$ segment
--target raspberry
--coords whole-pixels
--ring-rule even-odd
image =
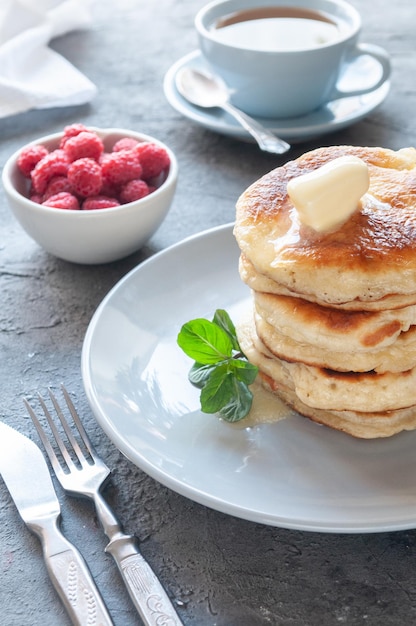
[[[56,194],[63,192],[73,193],[74,191],[73,186],[70,182],[66,176],[60,175],[62,176],[55,176],[48,182],[47,186],[43,195],[43,201]]]
[[[46,147],[42,145],[33,145],[29,146],[22,150],[17,160],[17,165],[21,172],[25,177],[29,178],[32,171],[38,162],[48,154],[48,151]]]
[[[88,131],[82,131],[74,137],[69,137],[64,146],[64,150],[68,158],[71,162],[81,158],[92,158],[97,161],[99,160],[104,150],[104,146],[102,140],[95,133]]]
[[[138,143],[136,139],[128,137],[124,137],[126,138],[119,139],[114,145],[112,149],[112,152],[117,152],[123,150],[130,150],[136,147]]]
[[[101,161],[102,171],[103,178],[113,184],[122,184],[131,180],[142,177],[142,167],[137,158],[135,150],[123,150],[118,152],[107,154],[105,156]]]
[[[59,148],[51,152],[43,145],[33,145],[22,150],[18,158],[17,165],[24,176],[30,179],[26,196],[34,202],[65,209],[79,209],[82,202],[82,209],[90,210],[113,207],[132,202],[154,192],[164,182],[170,163],[169,155],[166,150],[150,142],[140,142],[130,137],[122,137],[115,142],[111,152],[105,152],[104,144],[96,132],[88,129],[82,124],[72,124],[64,129]]]
[[[144,197],[150,193],[149,187],[145,181],[141,179],[136,179],[126,183],[121,189],[120,194],[120,199],[123,204],[135,201],[140,199]]]
[[[40,204],[42,204],[43,200],[43,199],[42,195],[34,193],[30,195],[29,194],[29,199],[33,202]]]
[[[93,210],[106,208],[110,208],[120,206],[120,203],[115,198],[102,195],[96,195],[85,199],[83,203],[81,208],[84,210]]]
[[[69,162],[63,150],[58,149],[48,154],[39,161],[31,172],[31,176],[33,187],[36,193],[43,194],[50,179],[57,175],[66,175],[67,173]]]
[[[100,192],[102,184],[101,166],[94,160],[90,158],[82,158],[71,163],[68,169],[68,179],[73,186],[75,193],[81,196],[85,197],[97,195]]]
[[[63,149],[67,141],[67,140],[77,135],[81,132],[89,130],[83,124],[79,123],[75,123],[64,128],[63,135],[61,139],[59,147]]]
[[[62,192],[52,196],[43,202],[42,205],[51,207],[56,208],[70,210],[77,210],[80,208],[78,199],[73,195],[67,192]]]
[[[100,191],[100,195],[103,195],[108,197],[117,198],[119,194],[119,186],[111,182],[106,179],[103,179],[103,183]]]
[[[155,144],[148,142],[144,142],[138,144],[135,150],[143,170],[142,177],[146,180],[156,177],[164,170],[168,168],[170,164],[170,159],[168,154],[165,149]]]

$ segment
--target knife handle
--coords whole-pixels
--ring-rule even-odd
[[[31,528],[41,539],[45,562],[51,580],[72,621],[75,626],[114,626],[109,615],[103,600],[93,580],[90,572],[83,558],[75,546],[64,537],[58,527],[57,520],[53,518],[48,525],[43,523],[43,527]]]
[[[131,598],[145,626],[157,626],[161,623],[165,626],[184,626],[176,612],[173,605],[161,583],[152,569],[140,552],[137,540],[130,535],[125,534],[111,509],[99,492],[93,496],[98,516],[105,532],[110,541],[106,548],[106,552],[110,553],[115,561]]]

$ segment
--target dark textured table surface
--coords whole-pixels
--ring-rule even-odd
[[[74,122],[130,128],[156,136],[173,148],[179,158],[180,176],[176,197],[167,219],[143,250],[124,260],[104,266],[75,266],[48,255],[26,236],[9,211],[5,198],[0,191],[0,280],[1,294],[0,331],[2,386],[0,418],[37,440],[22,405],[22,397],[64,381],[74,396],[93,443],[114,472],[106,494],[127,531],[139,537],[142,551],[163,582],[186,626],[328,626],[338,624],[377,626],[410,625],[416,622],[416,531],[347,535],[311,533],[268,526],[231,517],[197,504],[157,483],[121,455],[91,415],[81,379],[80,358],[84,336],[93,313],[107,292],[128,272],[147,257],[200,230],[233,221],[236,197],[253,181],[282,162],[316,146],[332,144],[380,145],[394,149],[416,144],[416,60],[413,0],[353,0],[363,17],[363,40],[382,45],[391,55],[393,68],[391,91],[384,103],[365,119],[346,129],[297,146],[284,158],[262,154],[255,145],[220,136],[194,124],[173,110],[165,98],[162,86],[164,75],[175,61],[197,47],[192,19],[203,1],[102,0],[96,3],[93,29],[69,34],[51,44],[98,85],[98,95],[90,105],[30,112],[0,120],[0,166],[21,144]],[[37,539],[25,528],[4,485],[0,482],[0,621],[3,626],[66,626],[70,622],[49,581]],[[111,557],[103,552],[106,542],[90,502],[67,498],[57,485],[65,533],[82,549],[117,626],[133,626],[141,623],[121,582]]]

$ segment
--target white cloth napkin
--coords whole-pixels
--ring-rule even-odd
[[[50,40],[72,30],[88,28],[92,22],[90,0],[0,0],[0,118],[35,108],[46,108],[62,106],[78,105],[87,102],[93,98],[96,92],[95,85],[62,56],[48,47]]]

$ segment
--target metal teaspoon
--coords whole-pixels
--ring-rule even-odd
[[[224,82],[218,77],[212,76],[194,68],[184,67],[176,74],[176,86],[180,94],[186,99],[193,104],[201,107],[208,108],[219,107],[226,111],[236,119],[255,139],[262,150],[268,152],[278,154],[282,154],[288,151],[291,146],[282,139],[277,137],[251,117],[241,111],[229,102],[229,96],[228,89]]]

